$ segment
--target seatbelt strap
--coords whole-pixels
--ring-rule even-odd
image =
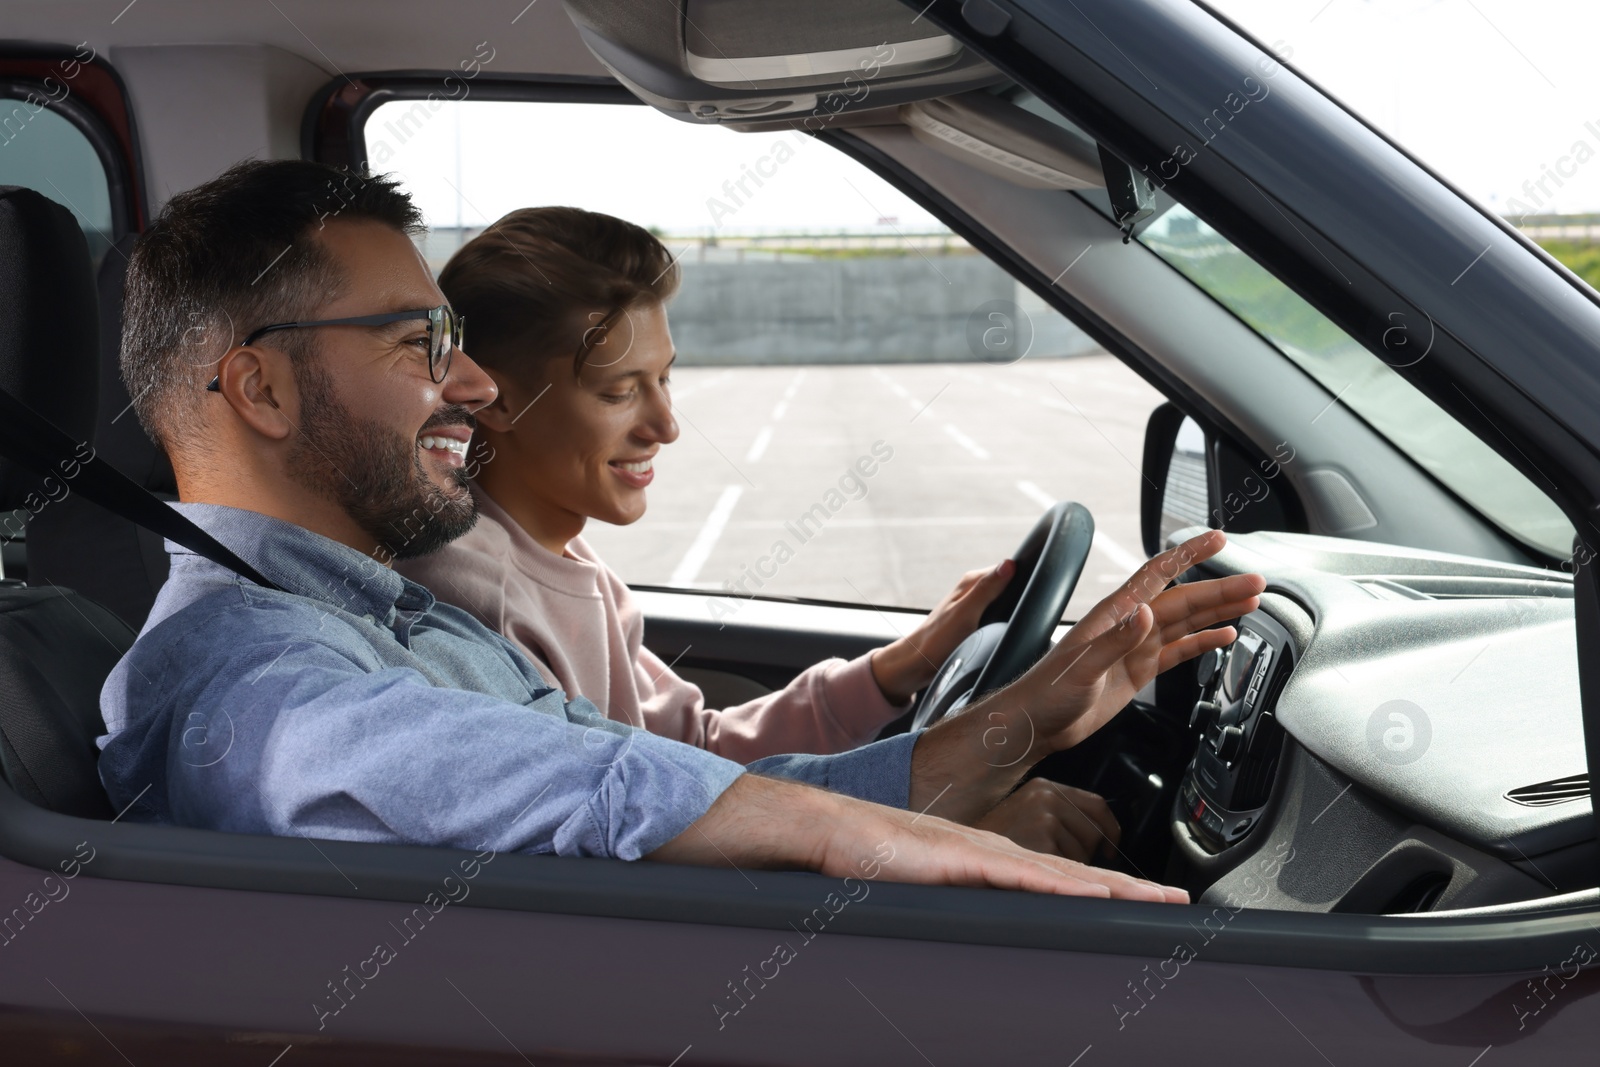
[[[101,458],[85,443],[74,441],[71,436],[0,387],[0,454],[47,479],[56,479],[66,489],[139,526],[156,533],[264,587],[276,590],[281,589],[200,527]]]

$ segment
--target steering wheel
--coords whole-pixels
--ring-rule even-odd
[[[1050,639],[1079,580],[1092,543],[1095,522],[1086,507],[1074,502],[1058,502],[1049,508],[1030,531],[1015,554],[1016,572],[1006,587],[981,617],[979,627],[953,651],[917,700],[910,730],[920,730],[1020,676],[1049,649]]]

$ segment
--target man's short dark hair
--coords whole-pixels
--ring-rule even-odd
[[[309,318],[344,282],[315,235],[331,219],[374,220],[414,236],[424,228],[420,211],[393,178],[360,176],[325,164],[299,160],[243,161],[211,181],[173,197],[133,249],[127,273],[121,353],[121,372],[144,430],[170,453],[189,436],[217,359],[251,332],[267,324]],[[314,351],[309,331],[286,331],[276,343],[298,363]]]

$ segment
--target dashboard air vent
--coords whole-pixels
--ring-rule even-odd
[[[1587,798],[1590,794],[1589,777],[1587,773],[1514,789],[1505,794],[1508,800],[1528,806],[1540,807]]]

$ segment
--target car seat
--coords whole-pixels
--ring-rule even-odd
[[[0,773],[16,792],[33,803],[64,814],[107,819],[112,813],[98,776],[95,738],[104,731],[98,696],[105,677],[134,640],[134,629],[103,606],[64,586],[30,586],[9,580],[0,585]],[[70,211],[32,190],[0,185],[0,307],[0,387],[79,440],[88,440],[95,429],[99,396],[98,307],[86,242]],[[29,523],[30,551],[48,559],[59,545],[36,524],[72,499],[70,478],[51,485],[6,459],[0,457],[0,511],[23,508],[35,514]],[[79,550],[98,555],[94,544],[83,544]]]
[[[75,494],[41,512],[28,523],[26,580],[33,586],[56,584],[74,589],[110,609],[135,630],[141,627],[168,572],[169,560],[159,536]],[[89,439],[99,455],[135,482],[164,499],[176,500],[175,476],[164,452],[145,434],[131,406],[131,399],[120,374],[119,359],[124,280],[135,235],[129,235],[108,250],[99,269],[98,404]]]

